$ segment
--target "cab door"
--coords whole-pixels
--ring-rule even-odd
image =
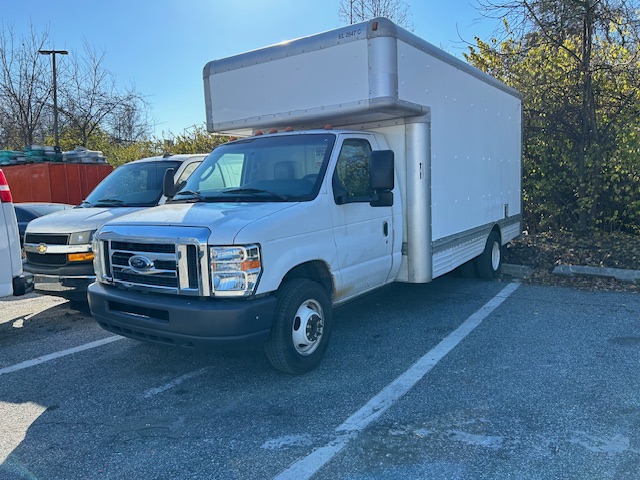
[[[344,300],[385,284],[388,279],[392,267],[393,227],[392,206],[374,207],[370,205],[373,193],[369,186],[369,154],[378,147],[375,136],[362,134],[341,136],[342,143],[338,145],[339,153],[331,178],[331,187],[333,195],[332,215],[340,280],[340,285],[336,285],[336,301]]]

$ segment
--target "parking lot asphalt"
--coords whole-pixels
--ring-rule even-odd
[[[272,370],[261,352],[222,353],[167,349],[116,337],[100,329],[88,315],[73,311],[60,300],[38,296],[0,301],[0,479],[251,478],[379,479],[398,478],[469,479],[640,478],[640,296],[632,293],[596,292],[445,277],[426,285],[392,285],[337,309],[335,329],[327,356],[318,369],[298,378]]]

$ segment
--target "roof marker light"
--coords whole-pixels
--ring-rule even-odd
[[[257,130],[254,134],[254,135],[259,136],[259,135],[263,135],[263,132],[261,130]]]
[[[270,134],[277,133],[278,133],[278,130],[276,128],[272,128],[269,132]]]
[[[377,31],[378,27],[378,22],[376,21],[372,23],[372,31]]]
[[[324,130],[332,130],[333,128],[334,127],[330,124],[326,124],[324,127]]]

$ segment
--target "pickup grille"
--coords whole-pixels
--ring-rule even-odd
[[[67,264],[67,254],[40,254],[38,253],[26,252],[26,257],[28,262],[33,265],[50,266],[63,266]]]
[[[36,234],[26,232],[26,243],[37,244],[43,243],[51,245],[68,245],[69,235],[51,234]]]
[[[102,264],[104,269],[103,279],[108,283],[130,289],[176,294],[201,296],[209,294],[208,281],[208,274],[206,266],[206,243],[192,242],[176,243],[144,241],[140,242],[129,240],[116,239],[112,240],[100,239]]]

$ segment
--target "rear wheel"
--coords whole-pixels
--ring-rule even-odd
[[[276,294],[278,300],[270,337],[265,348],[266,355],[273,366],[277,369],[290,374],[302,374],[316,367],[320,362],[326,350],[331,332],[332,320],[331,304],[327,292],[317,283],[307,279],[295,279],[282,285]]]
[[[500,275],[502,264],[502,251],[500,237],[496,231],[492,231],[489,236],[483,253],[476,259],[476,270],[480,278],[487,279],[495,279]]]
[[[465,278],[477,278],[477,274],[475,264],[475,259],[473,259],[463,264],[458,267],[458,271],[461,276]]]

